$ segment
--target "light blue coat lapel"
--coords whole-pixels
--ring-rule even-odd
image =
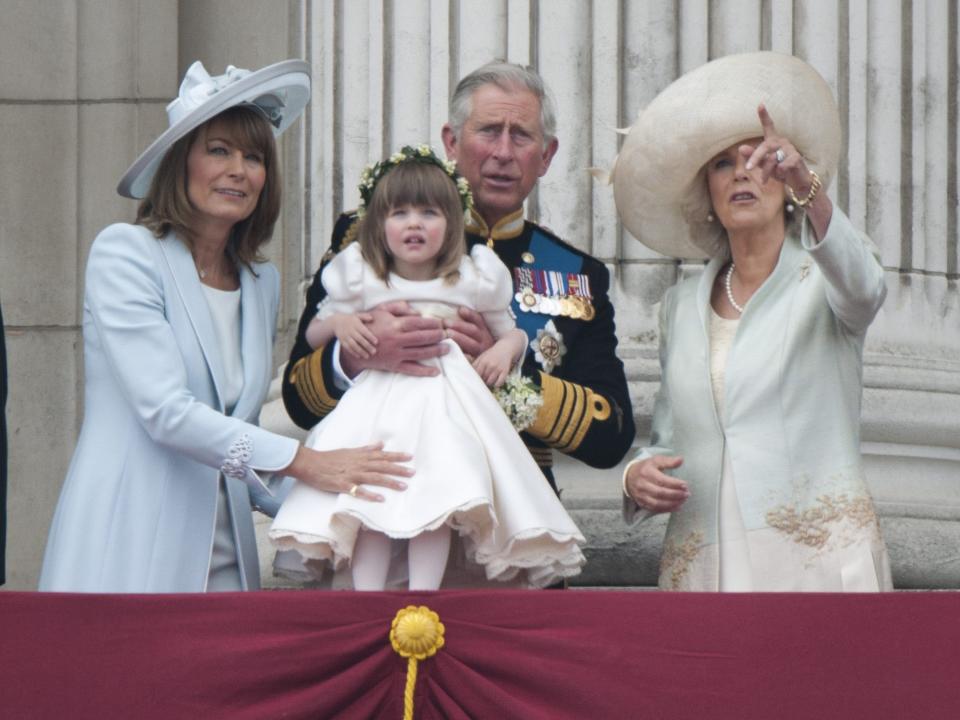
[[[257,279],[246,265],[241,265],[239,271],[241,291],[241,352],[243,360],[244,386],[231,416],[250,421],[255,420],[263,397],[259,390],[268,386],[270,378],[260,379],[268,372],[272,344],[265,334],[270,325],[266,318],[266,305]],[[217,410],[224,412],[222,390],[225,373],[210,311],[191,253],[184,242],[170,234],[160,244],[175,284],[200,345],[215,388]],[[225,478],[225,482],[244,590],[259,586],[259,573],[256,561],[257,555],[254,530],[249,512],[241,513],[236,510],[249,502],[247,486],[242,481]]]
[[[248,265],[240,264],[241,306],[241,342],[243,365],[244,384],[243,389],[232,414],[244,420],[253,419],[257,416],[263,397],[257,392],[251,392],[252,388],[260,389],[269,385],[269,370],[271,363],[272,338],[266,336],[266,332],[272,323],[265,317],[266,301],[262,294],[263,289]],[[266,385],[262,382],[265,375]]]
[[[216,409],[223,413],[222,391],[225,373],[222,363],[214,329],[212,317],[200,281],[193,258],[187,245],[171,232],[158,243],[170,268],[173,280],[202,350],[208,368],[211,374],[216,394]]]

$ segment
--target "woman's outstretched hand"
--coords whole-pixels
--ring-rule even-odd
[[[328,451],[317,451],[301,446],[290,465],[281,472],[320,490],[336,493],[347,493],[357,498],[378,502],[383,500],[383,496],[371,490],[365,486],[379,486],[399,490],[406,490],[406,483],[397,478],[410,477],[415,473],[412,469],[400,464],[411,460],[412,456],[406,453],[384,451],[382,442],[374,445]]]
[[[826,232],[832,215],[832,204],[825,188],[814,191],[813,184],[813,175],[801,154],[789,139],[778,132],[772,119],[764,104],[759,104],[757,111],[763,131],[763,140],[755,147],[743,144],[739,149],[743,157],[747,158],[746,169],[760,168],[763,182],[771,178],[783,183],[800,199],[809,197],[811,192],[816,193],[814,199],[806,209],[807,216],[818,240],[822,239]]]
[[[761,103],[756,110],[763,130],[763,140],[755,148],[745,145],[740,147],[741,154],[747,158],[747,169],[760,168],[762,173],[762,181],[765,182],[771,177],[790,186],[801,197],[805,195],[810,185],[810,172],[803,157],[788,138],[779,134],[770,115],[765,106]],[[781,151],[780,160],[776,153]]]
[[[653,513],[671,512],[678,509],[690,495],[687,485],[684,481],[666,474],[662,470],[672,470],[683,464],[683,458],[679,456],[670,456],[656,455],[629,466],[624,483],[624,489],[637,505]]]

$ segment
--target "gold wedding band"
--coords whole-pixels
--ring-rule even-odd
[[[355,498],[357,497],[357,493],[359,489],[359,485],[357,484],[353,484],[355,485],[352,485],[349,491],[348,490],[349,495]]]

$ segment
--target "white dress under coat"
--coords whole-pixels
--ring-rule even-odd
[[[449,353],[428,363],[441,370],[436,377],[420,377],[375,370],[362,371],[333,411],[314,428],[304,445],[320,450],[382,442],[387,450],[411,452],[416,473],[405,491],[375,488],[387,498],[382,504],[320,491],[297,482],[274,519],[269,536],[280,549],[296,549],[319,575],[327,563],[338,569],[349,564],[358,531],[362,526],[402,540],[446,524],[458,532],[469,567],[481,568],[486,580],[541,587],[578,573],[585,559],[579,546],[584,540],[491,393],[455,343],[448,339]],[[460,279],[452,286],[439,279],[413,282],[391,273],[388,287],[363,260],[358,245],[353,243],[332,260],[321,277],[329,296],[320,313],[356,313],[389,301],[406,300],[425,317],[454,318],[459,305],[480,311],[495,338],[515,327],[508,310],[513,291],[510,273],[491,249],[479,244],[460,263]],[[446,586],[464,584],[469,578],[445,575]]]
[[[243,588],[259,588],[258,560],[251,511],[252,503],[271,513],[279,503],[257,472],[286,468],[297,451],[297,441],[258,428],[256,423],[273,374],[272,351],[279,297],[279,274],[271,264],[240,265],[243,389],[230,416],[225,415],[221,396],[224,371],[211,316],[189,248],[173,234],[158,240],[143,226],[116,223],[103,230],[94,241],[87,264],[83,326],[85,373],[84,421],[51,526],[40,582],[40,590],[108,592],[200,592],[206,589],[214,535],[219,476],[224,474]]]

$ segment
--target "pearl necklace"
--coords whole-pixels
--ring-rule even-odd
[[[727,298],[734,309],[740,314],[744,313],[744,308],[735,301],[732,290],[731,284],[731,280],[735,265],[733,262],[731,262],[724,281]]]

